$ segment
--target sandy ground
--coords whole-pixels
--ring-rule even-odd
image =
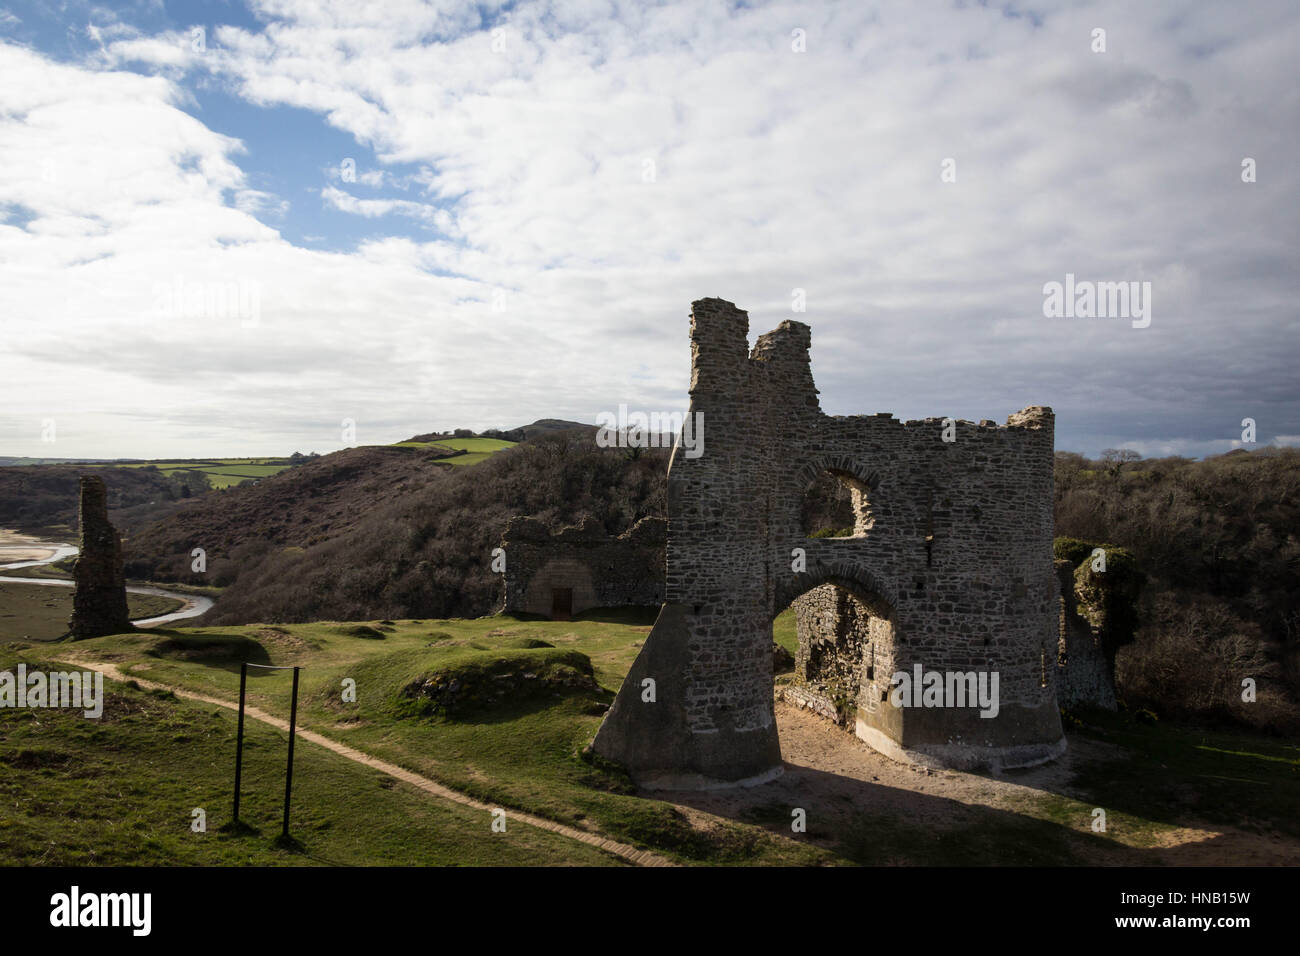
[[[52,556],[55,552],[53,548],[32,548],[0,546],[0,564],[24,561],[43,561]]]
[[[54,555],[55,549],[46,545],[42,540],[34,536],[20,534],[11,530],[0,529],[0,565],[16,562],[35,561],[45,560]]]
[[[776,709],[785,772],[776,780],[754,788],[700,793],[654,793],[674,803],[700,825],[707,825],[709,817],[744,819],[757,808],[805,807],[811,819],[816,813],[830,833],[863,813],[896,815],[909,823],[940,830],[977,826],[987,810],[1021,815],[1048,794],[1078,797],[1069,787],[1076,763],[1116,753],[1112,745],[1073,736],[1067,755],[1044,766],[992,776],[954,771],[928,770],[892,761],[852,735],[807,712],[779,700]],[[1189,825],[1162,829],[1155,847],[1132,847],[1132,860],[1106,855],[1105,861],[1153,865],[1300,865],[1300,842],[1286,836]],[[1080,834],[1124,844],[1123,833],[1091,834],[1091,817],[1085,809],[1072,829]]]

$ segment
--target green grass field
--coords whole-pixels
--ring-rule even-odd
[[[690,862],[800,864],[836,862],[836,855],[736,822],[701,832],[668,803],[636,797],[624,775],[589,764],[580,755],[649,627],[612,621],[524,622],[507,618],[370,624],[326,624],[172,630],[83,641],[67,646],[69,652],[120,663],[126,672],[149,680],[234,699],[238,692],[238,660],[304,664],[298,720],[351,746],[417,772],[494,805],[523,810],[579,827],[592,826],[607,836]],[[541,681],[578,676],[568,662],[575,651],[589,659],[601,689],[512,697],[502,704],[475,706],[455,717],[422,712],[402,691],[424,675],[440,673],[492,686],[494,673],[536,674]],[[277,715],[288,715],[289,672],[271,671],[250,678],[249,702]],[[343,705],[340,692],[346,677],[357,681],[358,703]],[[555,648],[518,646],[540,640]]]
[[[271,476],[291,467],[289,458],[263,458],[237,458],[194,460],[160,460],[126,464],[100,465],[95,467],[112,467],[135,468],[155,467],[168,476],[189,473],[200,473],[206,475],[212,487],[218,489],[230,487],[248,479],[258,479]]]
[[[458,467],[477,464],[496,452],[514,446],[513,442],[488,438],[449,438],[431,442],[399,442],[393,447],[426,448],[441,448],[466,451],[466,454],[444,459],[445,463]]]
[[[236,715],[227,709],[181,700],[168,693],[107,684],[104,714],[97,721],[70,710],[4,710],[0,719],[0,865],[183,865],[621,865],[623,861],[593,847],[518,823],[494,834],[489,814],[429,797],[419,790],[302,740],[296,744],[291,832],[301,845],[299,853],[278,848],[288,735],[255,721],[246,722],[241,817],[249,832],[222,832],[230,820]],[[11,670],[21,661],[45,671],[68,669],[48,661],[45,651],[0,648],[0,669]],[[195,808],[206,812],[207,833],[192,831]]]
[[[302,665],[299,724],[381,759],[405,767],[494,806],[526,811],[642,847],[685,863],[761,865],[1065,863],[1132,863],[1191,818],[1222,824],[1245,820],[1264,831],[1300,836],[1292,809],[1300,799],[1300,749],[1282,740],[1139,723],[1123,713],[1072,724],[1071,734],[1106,743],[1107,758],[1077,765],[1077,779],[1070,793],[1030,790],[1013,812],[972,806],[940,832],[922,815],[883,814],[864,807],[847,827],[812,829],[803,840],[789,834],[789,807],[759,808],[704,824],[664,801],[636,794],[623,773],[581,754],[650,628],[644,615],[618,611],[561,623],[500,618],[218,627],[153,631],[43,647],[45,656],[79,655],[112,663],[133,676],[230,700],[237,698],[240,661]],[[350,847],[348,799],[319,789],[313,811],[334,822],[319,834],[307,832],[305,852],[338,861],[339,847]],[[138,786],[159,773],[170,787],[188,786],[189,764],[165,736],[154,736],[135,751],[148,766],[130,767]],[[291,675],[283,671],[252,671],[249,703],[287,718]],[[1099,839],[1087,832],[1093,806],[1108,806],[1116,836]],[[45,795],[43,777],[35,783],[30,799],[51,808],[44,832],[58,831],[57,804]],[[0,712],[0,760],[13,752],[9,712]],[[23,746],[66,747],[59,728],[52,727]],[[777,637],[790,648],[793,621],[778,618]],[[408,859],[393,848],[390,860],[417,863],[424,848],[410,847]],[[356,703],[343,701],[342,690],[355,681]],[[444,859],[471,852],[462,841]],[[219,802],[209,821],[224,822]],[[225,750],[214,762],[230,761],[228,736]],[[274,816],[273,799],[258,812]],[[571,862],[558,848],[552,862]],[[380,858],[349,848],[370,863]]]
[[[287,457],[250,457],[183,460],[155,460],[122,464],[114,463],[93,464],[86,467],[125,468],[139,468],[154,467],[170,477],[190,473],[202,473],[214,489],[228,488],[250,479],[260,479],[272,476],[291,467],[293,462]],[[453,450],[464,450],[466,454],[445,459],[446,464],[461,467],[477,464],[496,452],[514,445],[512,442],[488,438],[451,438],[434,442],[398,442],[392,447],[415,448],[441,448]]]

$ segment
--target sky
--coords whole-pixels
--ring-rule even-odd
[[[1095,455],[1110,447],[1193,457],[1300,442],[1300,215],[1300,89],[1295,82],[1300,6],[1290,2],[999,3],[523,2],[263,0],[180,3],[0,3],[0,456],[157,458],[287,454],[391,442],[439,429],[510,427],[549,417],[593,423],[601,412],[686,410],[691,300],[719,296],[750,312],[751,339],[790,318],[812,326],[812,363],[824,412],[1000,421],[1029,404],[1055,408],[1057,448]],[[1134,283],[1149,311],[1140,318],[1047,314],[1048,287],[1078,283]]]

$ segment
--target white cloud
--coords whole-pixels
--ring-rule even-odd
[[[283,217],[289,208],[289,202],[264,191],[249,189],[240,189],[235,192],[235,206],[238,210],[255,216],[262,215],[267,215],[275,217]]]
[[[419,220],[442,231],[450,231],[453,227],[452,217],[445,211],[429,205],[407,200],[379,199],[361,199],[334,187],[325,187],[320,192],[326,204],[336,209],[368,218],[374,218],[396,214]]]
[[[59,67],[7,46],[0,49],[27,77],[0,92],[5,121],[0,160],[33,169],[91,159],[113,171],[90,188],[0,185],[0,197],[39,214],[25,229],[0,226],[0,254],[20,267],[0,303],[44,320],[52,340],[131,311],[113,296],[161,275],[264,276],[271,314],[256,338],[221,331],[198,376],[220,392],[191,400],[140,354],[105,337],[101,365],[120,352],[143,364],[124,374],[156,409],[253,416],[272,444],[342,399],[400,432],[443,424],[509,424],[546,414],[586,418],[620,403],[679,408],[686,386],[685,316],[692,298],[720,294],[751,310],[755,334],[791,317],[812,324],[814,367],[827,411],[999,417],[1033,402],[1055,405],[1059,427],[1092,453],[1124,434],[1139,444],[1228,441],[1243,414],[1300,430],[1286,326],[1294,323],[1298,105],[1291,89],[1300,16],[1283,3],[1233,10],[1115,3],[1045,8],[1041,27],[980,6],[859,5],[521,4],[500,15],[505,47],[498,53],[475,4],[256,3],[265,31],[216,28],[202,57],[184,55],[183,34],[109,41],[102,66],[154,64],[168,77],[216,78],[252,104],[308,108],[376,154],[381,165],[413,164],[420,196],[362,195],[330,170],[319,187],[320,202],[383,227],[390,215],[431,225],[429,240],[373,239],[349,256],[296,249],[254,218],[243,171],[238,146],[181,113],[184,89],[164,79]],[[1148,330],[1118,322],[1043,319],[1041,286],[1070,272],[1097,280],[1152,280],[1156,313]],[[16,368],[30,385],[58,371],[55,352],[22,342]],[[196,330],[152,329],[131,346],[162,357]],[[399,185],[378,168],[357,174],[367,191]],[[1091,27],[1108,24],[1109,52],[1090,52]],[[1259,183],[1240,182],[1241,157],[1259,159]],[[808,313],[790,313],[792,288],[807,290]],[[508,290],[509,311],[490,311],[492,289]],[[807,30],[807,53],[790,50],[792,28]],[[115,294],[77,293],[90,275]],[[939,181],[944,158],[956,159],[956,183]],[[49,287],[76,305],[52,314]],[[314,350],[295,363],[291,350],[307,339]],[[181,434],[160,422],[152,434]]]

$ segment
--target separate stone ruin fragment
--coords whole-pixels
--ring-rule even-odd
[[[725,300],[705,299],[692,303],[691,413],[703,415],[708,439],[699,458],[674,452],[669,468],[666,594],[660,614],[593,742],[593,751],[624,766],[636,782],[651,789],[755,784],[778,774],[782,767],[774,711],[771,620],[799,598],[800,644],[795,691],[875,748],[897,759],[947,767],[1015,767],[1050,760],[1066,749],[1056,697],[1059,603],[1053,558],[1053,413],[1046,407],[1028,407],[1001,425],[934,418],[903,422],[887,415],[833,417],[822,413],[810,367],[810,327],[787,320],[748,347],[748,315]],[[937,707],[921,695],[897,707],[890,694],[895,673],[998,677],[996,715],[982,716],[979,706],[957,706],[956,683]],[[851,488],[855,519],[851,537],[806,538],[801,519],[804,493],[827,471]]]
[[[1074,564],[1059,559],[1056,563],[1061,599],[1058,656],[1058,699],[1061,706],[1067,708],[1083,705],[1093,706],[1112,711],[1118,710],[1114,688],[1114,661],[1107,658],[1098,632],[1079,612],[1078,600],[1074,588]]]
[[[108,520],[106,490],[103,480],[97,476],[81,476],[80,481],[79,519],[80,531],[80,550],[74,566],[75,590],[70,630],[75,640],[131,631],[133,626],[129,622],[120,536]]]
[[[1058,701],[1063,708],[1095,707],[1112,711],[1118,708],[1115,687],[1115,659],[1120,648],[1134,641],[1137,624],[1137,603],[1145,579],[1131,553],[1122,548],[1104,547],[1064,538],[1056,542],[1056,568],[1060,597],[1058,663]]]
[[[519,515],[511,519],[501,541],[505,556],[502,613],[531,613],[563,621],[587,609],[636,606],[658,607],[664,602],[664,565],[667,522],[663,518],[647,517],[617,537],[608,535],[594,519],[587,517],[577,526],[554,532],[539,520]]]

